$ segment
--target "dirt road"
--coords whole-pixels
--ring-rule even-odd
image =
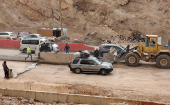
[[[137,67],[129,67],[127,66],[123,63],[113,64],[114,68],[114,71],[109,74],[105,76],[102,76],[98,74],[78,74],[72,73],[66,65],[58,65],[40,64],[34,69],[23,74],[18,76],[16,79],[5,80],[1,77],[0,81],[7,82],[14,82],[31,83],[40,87],[39,89],[46,91],[63,92],[65,93],[82,94],[99,95],[113,97],[123,98],[127,99],[152,101],[159,102],[163,102],[170,103],[170,69],[159,69],[154,65],[156,64],[147,64],[142,63]],[[52,90],[49,89],[50,85],[56,87]],[[31,89],[36,90],[33,85]],[[61,88],[56,88],[59,87]]]

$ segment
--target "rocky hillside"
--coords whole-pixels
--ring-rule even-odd
[[[162,35],[164,39],[170,38],[170,6],[170,0],[62,0],[62,13],[63,27],[68,29],[68,36],[73,39],[75,38],[79,39],[86,35],[89,35],[89,33],[96,33],[97,36],[112,36],[118,34],[124,30],[132,31],[136,30],[144,34],[157,34]],[[12,31],[13,28],[15,31],[19,31],[23,30],[26,31],[32,29],[33,32],[36,32],[36,29],[40,27],[60,27],[59,0],[0,0],[0,31]]]

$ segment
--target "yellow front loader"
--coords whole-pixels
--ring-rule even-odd
[[[146,45],[143,45],[139,44],[137,49],[132,51],[133,52],[128,53],[125,57],[125,61],[128,66],[136,66],[138,65],[140,60],[142,60],[148,62],[156,62],[157,67],[162,68],[164,68],[165,69],[170,67],[170,44],[168,45],[162,45],[161,42],[161,36],[159,35],[146,35],[145,44]]]

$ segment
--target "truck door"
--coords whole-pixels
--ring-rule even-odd
[[[156,53],[157,51],[157,38],[150,38],[149,43],[148,53]]]

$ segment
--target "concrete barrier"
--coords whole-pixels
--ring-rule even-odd
[[[41,58],[40,62],[50,63],[61,64],[68,64],[68,61],[71,61],[74,57],[74,55],[72,54],[67,54],[57,53],[51,52],[45,53],[47,52],[41,52],[40,54],[40,58]]]
[[[2,95],[9,96],[18,97],[31,98],[36,100],[41,101],[45,103],[51,103],[55,102],[60,103],[68,103],[72,102],[76,104],[80,103],[82,104],[86,104],[101,105],[109,105],[111,103],[125,103],[129,105],[170,105],[170,103],[160,103],[140,101],[131,100],[121,99],[111,98],[99,96],[82,95],[76,94],[78,95],[73,94],[59,93],[49,92],[33,91],[16,90],[10,89],[4,89],[0,88],[0,93],[1,91]]]

